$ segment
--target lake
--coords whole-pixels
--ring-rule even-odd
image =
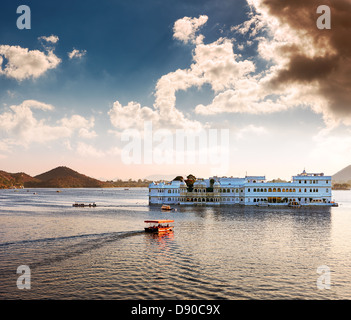
[[[351,299],[351,191],[333,191],[333,197],[340,207],[292,208],[248,207],[225,206],[221,207],[204,207],[178,206],[176,211],[162,213],[159,206],[148,206],[148,188],[112,189],[40,189],[0,190],[0,299],[220,299]],[[144,219],[175,219],[174,233],[159,236],[144,233]],[[29,266],[30,270],[30,289],[20,290],[16,284],[18,277],[16,270],[21,265]],[[86,203],[96,202],[97,207],[71,207],[75,201]]]

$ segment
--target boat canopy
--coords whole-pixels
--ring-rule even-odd
[[[173,220],[147,220],[143,222],[147,223],[170,223],[175,221]]]

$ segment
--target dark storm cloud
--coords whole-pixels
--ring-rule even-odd
[[[318,94],[322,95],[328,102],[329,111],[336,117],[351,116],[351,0],[262,0],[262,4],[266,7],[270,15],[275,16],[281,23],[286,25],[296,33],[300,39],[311,39],[311,43],[315,50],[313,54],[302,46],[287,45],[281,49],[281,53],[289,60],[284,69],[280,70],[271,83],[274,87],[285,86],[293,84],[307,84],[312,82],[318,85]],[[331,29],[318,29],[316,22],[320,14],[317,13],[317,8],[321,5],[326,5],[330,7],[331,11]]]

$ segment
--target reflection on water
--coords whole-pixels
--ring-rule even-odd
[[[147,206],[147,189],[63,189],[59,194],[55,190],[37,189],[35,194],[24,191],[1,190],[0,226],[0,271],[3,279],[0,284],[0,298],[5,299],[178,299],[351,299],[350,271],[351,249],[348,241],[351,235],[351,196],[342,192],[334,192],[336,200],[340,197],[342,201],[339,208],[286,208],[282,209],[267,207],[178,207],[176,212],[161,212],[160,208]],[[163,234],[144,233],[144,219],[174,219],[175,231]],[[16,286],[17,275],[16,270],[19,265],[28,265],[31,269],[31,290],[19,290]],[[325,264],[331,269],[331,290],[321,290],[315,285],[319,275],[316,268]],[[98,203],[96,208],[71,208],[74,201]]]

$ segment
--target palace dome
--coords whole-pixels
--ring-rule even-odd
[[[220,184],[217,180],[215,183],[214,181],[213,187],[220,187]]]

